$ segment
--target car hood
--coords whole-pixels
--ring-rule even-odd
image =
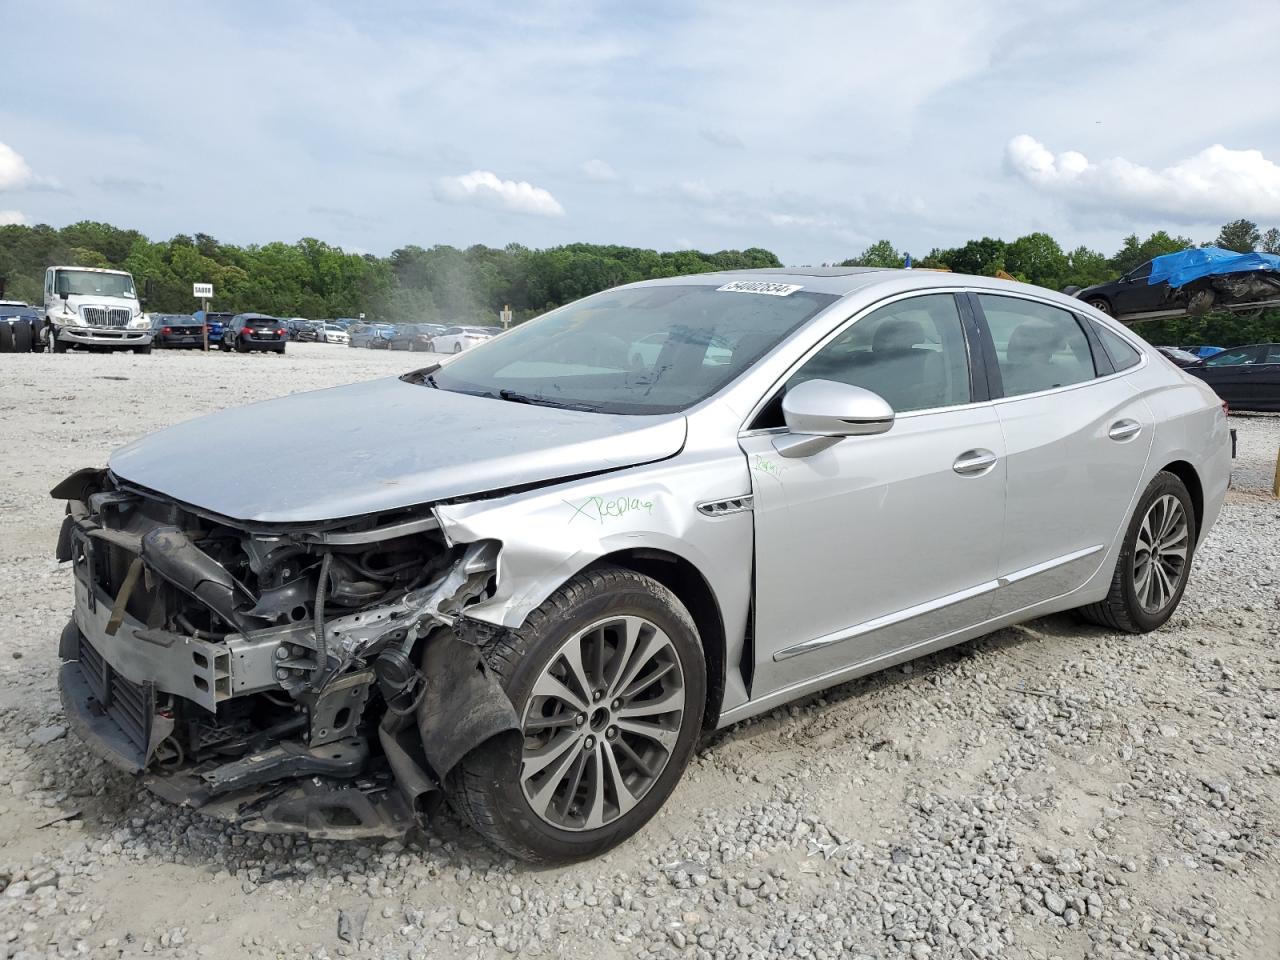
[[[118,478],[196,507],[238,520],[265,523],[296,523],[334,520],[652,462],[674,456],[684,445],[686,428],[683,416],[625,416],[550,408],[444,391],[391,378],[298,394],[219,412],[170,427],[121,447],[110,457],[109,467]]]

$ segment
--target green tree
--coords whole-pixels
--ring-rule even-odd
[[[1068,258],[1056,241],[1046,233],[1037,232],[1019,238],[1008,245],[1004,258],[1004,269],[1023,281],[1057,290],[1063,285],[1068,274],[1069,264]]]
[[[1256,249],[1262,238],[1257,226],[1254,222],[1242,218],[1229,222],[1222,227],[1215,243],[1220,247],[1242,253],[1252,252]]]
[[[1260,246],[1260,251],[1268,253],[1280,253],[1280,230],[1275,227],[1270,227],[1262,236]]]
[[[1124,239],[1121,249],[1110,259],[1110,265],[1117,276],[1128,272],[1136,267],[1157,256],[1180,251],[1195,246],[1190,238],[1170,236],[1166,231],[1157,231],[1144,241],[1140,241],[1136,234],[1132,234]]]
[[[882,239],[872,244],[856,257],[842,262],[839,266],[857,266],[891,268],[904,266],[904,256],[894,248],[893,244],[887,239]]]

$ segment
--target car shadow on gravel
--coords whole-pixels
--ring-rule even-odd
[[[51,784],[43,794],[60,800],[49,808],[49,819],[68,812],[83,823],[78,836],[91,844],[119,837],[122,829],[141,838],[163,839],[184,849],[188,861],[205,866],[226,866],[231,847],[243,854],[280,859],[280,868],[264,872],[264,877],[278,879],[295,875],[289,846],[280,850],[267,841],[272,835],[253,832],[192,810],[170,805],[151,794],[134,779],[96,758],[70,733],[52,749],[28,750],[31,762],[23,775],[37,783]],[[1070,614],[1058,614],[989,634],[787,703],[766,713],[704,737],[698,750],[711,750],[734,744],[745,745],[778,728],[818,721],[860,700],[894,692],[905,685],[925,684],[965,663],[987,657],[1000,657],[1040,641],[1081,636],[1082,632],[1099,633]],[[408,847],[425,857],[445,857],[452,862],[476,867],[509,861],[468,829],[443,802],[423,826],[413,829],[404,840]],[[380,845],[381,840],[327,841],[298,838],[291,843],[305,846],[311,854],[327,853],[339,861],[359,845]],[[556,869],[516,863],[517,872]],[[60,831],[49,835],[50,844],[65,842]],[[781,743],[779,752],[795,747]]]
[[[889,692],[905,685],[925,683],[932,677],[951,672],[958,664],[990,655],[998,656],[1041,641],[1089,635],[1102,636],[1104,632],[1082,622],[1075,614],[1069,612],[1052,615],[1000,630],[802,697],[727,728],[706,734],[700,748],[714,748],[717,744],[742,739],[749,740],[757,734],[761,725],[770,720],[784,724],[791,721],[787,714],[817,710],[825,712],[843,708],[851,702]]]

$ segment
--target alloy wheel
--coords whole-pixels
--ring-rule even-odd
[[[1153,614],[1163,609],[1176,594],[1179,586],[1186,573],[1189,542],[1189,527],[1182,503],[1171,494],[1164,494],[1151,503],[1138,530],[1133,556],[1133,584],[1136,597],[1143,610]]]
[[[626,815],[649,791],[665,769],[679,737],[686,701],[683,669],[671,638],[653,623],[639,616],[620,616],[596,622],[571,636],[550,659],[534,683],[522,720],[524,740],[520,778],[522,790],[534,813],[551,826],[571,832],[598,829]]]

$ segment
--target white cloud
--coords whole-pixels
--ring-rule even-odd
[[[739,136],[729,131],[720,128],[704,127],[699,130],[699,135],[708,142],[720,147],[732,149],[745,149],[745,143]]]
[[[584,162],[581,166],[581,171],[588,179],[599,182],[611,182],[619,180],[619,174],[610,164],[597,158],[593,158]]]
[[[1076,150],[1054,155],[1046,146],[1025,133],[1009,140],[1006,149],[1007,166],[1032,185],[1081,206],[1109,208],[1130,213],[1156,216],[1189,223],[1245,216],[1254,219],[1280,217],[1280,167],[1257,150],[1232,150],[1218,143],[1163,169],[1155,169],[1117,157],[1095,163]]]
[[[21,188],[31,183],[33,179],[32,171],[22,156],[5,143],[0,142],[0,191]]]
[[[26,216],[22,212],[15,210],[0,210],[0,226],[11,225],[22,225],[28,223]]]
[[[463,204],[474,203],[524,214],[551,217],[559,217],[565,214],[564,208],[548,190],[523,181],[501,180],[494,172],[478,170],[466,174],[442,178],[436,184],[436,197],[446,202]]]

